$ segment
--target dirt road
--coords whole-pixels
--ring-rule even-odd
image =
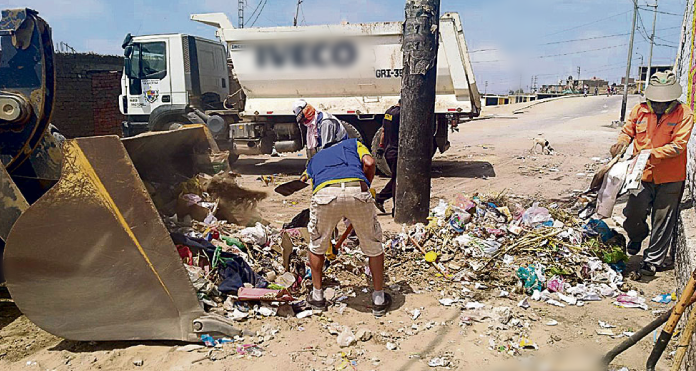
[[[253,319],[243,324],[254,332],[265,326],[279,331],[262,344],[266,352],[259,359],[233,355],[214,361],[205,358],[205,351],[183,352],[177,350],[181,344],[113,342],[93,344],[61,340],[35,328],[6,301],[0,303],[4,314],[0,318],[0,370],[126,370],[130,369],[167,370],[307,370],[311,369],[398,370],[427,369],[431,358],[446,356],[452,369],[479,370],[520,368],[518,359],[498,350],[497,345],[513,339],[520,328],[529,329],[530,340],[538,345],[539,350],[523,350],[524,357],[551,359],[558,355],[574,370],[587,369],[581,364],[589,359],[588,354],[599,354],[622,340],[596,334],[599,320],[615,325],[613,332],[634,331],[654,318],[651,311],[616,308],[607,300],[578,307],[559,308],[535,301],[527,311],[516,306],[523,296],[513,294],[508,298],[501,298],[492,290],[476,294],[485,305],[510,307],[518,325],[501,327],[490,323],[475,323],[470,326],[459,326],[460,309],[440,305],[435,277],[417,282],[410,279],[411,272],[395,267],[387,267],[390,290],[395,299],[393,311],[383,319],[375,320],[365,306],[369,296],[365,285],[354,288],[356,295],[341,314],[335,307],[322,317]],[[435,158],[432,200],[435,204],[438,198],[451,199],[460,192],[506,192],[548,198],[563,198],[572,190],[585,188],[589,182],[590,169],[598,164],[593,157],[605,157],[619,130],[609,126],[618,115],[620,97],[588,97],[565,99],[535,106],[520,114],[512,114],[513,106],[487,109],[484,114],[500,117],[468,123],[451,136],[452,150]],[[241,174],[241,185],[270,192],[258,176],[277,174],[278,183],[296,176],[304,169],[305,157],[296,153],[279,158],[259,157],[240,159],[233,169]],[[272,194],[261,204],[261,214],[276,226],[286,221],[308,205],[309,189],[287,198]],[[349,326],[354,330],[365,327],[373,332],[373,339],[348,348],[340,348],[326,327],[332,323]],[[616,360],[615,364],[639,370],[643,366],[652,342],[648,338]],[[647,298],[674,290],[673,276],[665,274],[649,282],[632,283]],[[533,138],[542,135],[557,152],[553,155],[529,154]],[[402,337],[397,349],[388,351],[384,339],[391,335]],[[386,230],[401,230],[386,214],[379,218]],[[649,303],[650,309],[666,309],[666,305]],[[386,183],[386,179],[377,179],[376,189]],[[420,310],[420,316],[414,320],[414,309]],[[662,362],[659,369],[666,369],[667,362]]]

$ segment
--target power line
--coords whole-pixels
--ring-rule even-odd
[[[659,14],[662,14],[675,16],[682,17],[685,15],[681,14],[680,14],[663,11],[655,11]],[[652,9],[644,8],[639,7],[639,9],[644,10],[648,10],[652,12],[653,11]]]
[[[600,36],[585,38],[560,41],[537,44],[538,45],[551,45],[558,44],[575,42],[580,41],[585,41],[590,40],[607,38],[623,36],[629,35],[631,33],[625,33],[621,34],[616,34],[612,35]]]
[[[248,18],[249,19],[245,24],[245,26],[249,23],[256,13],[261,5],[263,1],[264,0],[259,0],[256,7],[252,13]]]
[[[262,5],[261,8],[256,16],[256,17],[251,25],[251,27],[253,27],[257,21],[259,17],[262,13],[264,9],[266,4],[267,4],[267,0],[264,0]]]
[[[570,55],[579,54],[596,51],[611,49],[621,47],[627,45],[626,43],[622,44],[605,47],[578,51],[565,53],[550,55],[544,55],[532,58],[533,59],[542,59],[563,56]],[[472,63],[486,63],[501,62],[506,60],[492,60],[488,61],[472,61]]]
[[[584,27],[590,25],[594,24],[610,19],[626,14],[630,12],[630,10],[628,11],[617,14],[604,18],[591,22],[563,30],[553,33],[542,36],[540,37],[546,37],[551,36],[569,31]]]
[[[469,54],[477,53],[480,52],[495,51],[499,50],[496,48],[488,48],[486,49],[478,49],[469,51]]]

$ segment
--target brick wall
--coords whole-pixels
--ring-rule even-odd
[[[118,134],[120,130],[120,124],[123,118],[118,109],[118,96],[120,92],[120,80],[123,63],[123,58],[118,56],[106,56],[94,54],[78,53],[55,53],[56,73],[56,99],[52,119],[52,123],[68,138],[83,136]]]
[[[121,134],[121,129],[120,125],[123,119],[123,115],[119,112],[118,101],[120,92],[121,76],[121,71],[98,72],[92,75],[92,95],[95,99],[92,107],[94,126],[94,135]]]

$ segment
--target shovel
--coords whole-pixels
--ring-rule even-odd
[[[275,188],[274,191],[286,197],[299,191],[309,186],[309,184],[300,180],[292,180],[294,181],[287,182],[280,185]]]

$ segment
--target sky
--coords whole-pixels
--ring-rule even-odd
[[[633,0],[441,0],[441,12],[456,11],[461,15],[466,39],[472,58],[474,71],[480,91],[490,93],[506,93],[511,89],[529,89],[533,76],[537,76],[538,84],[552,84],[571,75],[576,77],[579,66],[581,79],[596,77],[618,83],[625,72],[633,5]],[[103,54],[122,54],[121,43],[126,34],[186,33],[214,39],[215,28],[189,20],[191,13],[225,12],[233,24],[237,24],[237,0],[0,0],[0,8],[29,7],[36,9],[52,26],[54,44],[65,43],[79,52],[93,52]],[[345,20],[351,23],[404,20],[404,0],[303,0],[299,19],[301,25],[334,24]],[[675,58],[686,0],[658,0],[658,6],[656,42],[652,64],[672,64]],[[259,27],[292,25],[297,0],[246,0],[246,27]],[[632,76],[637,74],[637,64],[647,63],[653,14],[647,7],[648,2],[653,5],[655,0],[638,0],[640,9],[639,30],[635,37]]]

